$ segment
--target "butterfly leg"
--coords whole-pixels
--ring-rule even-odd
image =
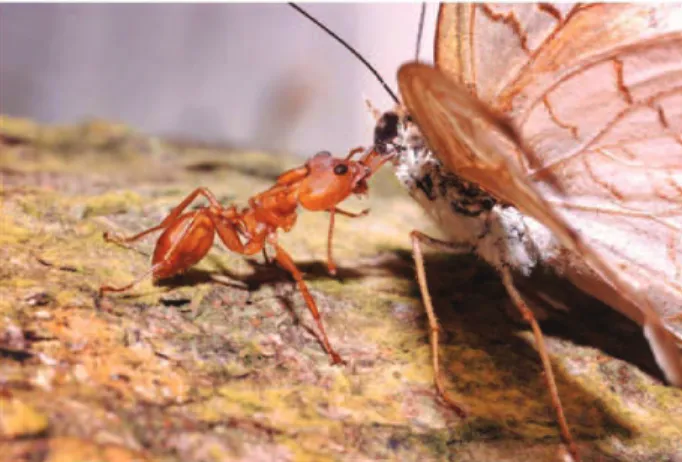
[[[464,254],[473,252],[471,246],[465,245],[459,245],[435,239],[418,231],[412,231],[410,235],[412,243],[413,253],[413,257],[415,261],[418,281],[422,298],[427,314],[430,330],[430,337],[434,374],[434,380],[436,388],[444,401],[458,413],[462,418],[466,417],[466,412],[462,406],[446,391],[444,384],[444,379],[440,369],[439,350],[439,332],[440,328],[438,322],[433,306],[426,279],[424,262],[421,248],[421,244],[425,244],[451,252]]]
[[[531,326],[543,366],[547,385],[560,428],[562,438],[568,449],[574,461],[580,461],[580,457],[570,432],[563,410],[555,380],[551,364],[542,333],[535,317],[522,298],[520,294],[514,285],[512,275],[508,266],[502,266],[500,270],[503,283],[514,304],[520,312],[525,321]]]

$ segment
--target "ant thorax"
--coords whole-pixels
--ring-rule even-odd
[[[449,171],[429,148],[415,123],[410,120],[409,116],[401,117],[394,112],[387,112],[381,116],[375,129],[375,145],[378,151],[398,153],[393,163],[396,176],[412,196],[436,223],[454,246],[475,254],[497,269],[507,265],[527,276],[538,264],[547,263],[559,255],[560,246],[549,230],[535,220],[522,214],[515,207],[501,203],[477,185],[467,181]]]

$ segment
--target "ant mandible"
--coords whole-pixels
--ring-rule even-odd
[[[358,161],[351,159],[364,148],[355,148],[343,159],[335,158],[325,151],[317,153],[302,166],[282,173],[271,188],[249,199],[248,206],[239,211],[234,205],[224,208],[207,188],[198,188],[190,194],[158,225],[129,237],[114,236],[105,231],[104,236],[105,241],[121,244],[134,242],[155,231],[163,230],[156,244],[150,269],[131,283],[121,287],[102,285],[99,290],[100,297],[106,292],[122,292],[128,290],[150,274],[155,281],[172,277],[187,270],[201,260],[211,248],[216,234],[228,249],[243,255],[252,255],[262,250],[265,254],[266,243],[274,248],[276,261],[293,276],[319,329],[326,352],[330,355],[332,364],[344,363],[339,354],[332,348],[321,320],[317,306],[292,258],[277,242],[277,230],[281,229],[286,232],[290,231],[296,222],[298,205],[312,211],[328,211],[330,215],[330,224],[328,232],[328,270],[334,275],[337,269],[332,256],[332,240],[335,214],[356,217],[367,215],[368,209],[356,214],[335,207],[352,194],[366,194],[368,190],[367,179],[377,171],[389,158],[369,149]],[[203,196],[210,204],[189,212],[182,213],[198,196]]]

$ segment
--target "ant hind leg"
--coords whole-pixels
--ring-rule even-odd
[[[217,208],[222,208],[220,204],[215,197],[212,192],[205,188],[197,188],[187,196],[180,204],[173,208],[160,224],[136,234],[132,236],[126,237],[113,234],[107,231],[103,235],[105,241],[115,243],[121,245],[134,242],[151,233],[167,228],[173,224],[187,207],[200,195],[206,198],[212,207]]]
[[[101,285],[97,294],[101,297],[107,292],[123,292],[128,290],[139,283],[151,274],[154,273],[166,263],[163,261],[154,265],[148,270],[128,284],[124,286],[117,287],[109,285]]]

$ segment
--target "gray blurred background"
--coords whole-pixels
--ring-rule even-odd
[[[126,122],[143,132],[212,143],[309,155],[323,148],[339,153],[371,141],[372,123],[363,103],[366,96],[383,111],[394,105],[372,75],[350,53],[286,4],[187,4],[127,5],[90,4],[0,5],[0,113],[29,117],[45,123],[71,123],[94,117]],[[397,93],[396,72],[401,63],[413,60],[421,4],[306,4],[302,6],[350,43],[374,65]],[[420,58],[431,61],[436,5],[428,7]]]

